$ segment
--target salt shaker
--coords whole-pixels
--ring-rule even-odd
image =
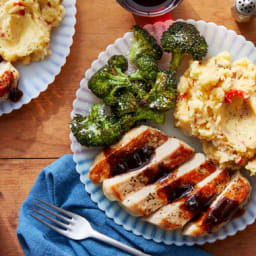
[[[237,22],[248,22],[255,13],[256,15],[256,0],[234,0],[231,10],[233,16]]]

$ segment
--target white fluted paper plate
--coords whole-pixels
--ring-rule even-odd
[[[127,230],[132,231],[135,235],[140,235],[147,239],[152,239],[157,242],[164,242],[165,244],[186,245],[203,244],[207,242],[212,243],[219,239],[220,240],[235,234],[240,230],[244,230],[246,226],[253,223],[256,217],[256,179],[248,177],[253,187],[251,200],[248,204],[244,215],[235,219],[215,233],[201,237],[195,238],[183,236],[179,230],[173,231],[165,231],[128,214],[125,210],[120,207],[118,203],[109,201],[104,195],[100,186],[93,184],[88,177],[88,172],[94,158],[99,151],[95,149],[87,149],[80,146],[71,133],[70,137],[72,141],[71,148],[74,154],[73,157],[76,164],[76,169],[80,176],[81,182],[85,184],[86,191],[91,195],[91,199],[98,204],[98,207],[105,212],[107,216],[113,219],[117,224],[121,225]],[[253,61],[256,65],[256,49],[252,43],[245,40],[243,36],[237,35],[234,31],[228,30],[222,26],[218,26],[213,23],[208,23],[201,21],[188,20],[187,22],[194,24],[205,37],[209,46],[209,50],[208,57],[212,57],[225,50],[230,51],[233,60],[246,57]],[[120,54],[127,55],[133,37],[132,33],[126,33],[123,38],[117,39],[114,44],[107,47],[106,51],[101,53],[96,61],[93,62],[91,68],[85,73],[85,77],[81,82],[80,88],[77,92],[73,107],[72,117],[77,113],[84,114],[88,114],[92,104],[99,101],[90,91],[87,86],[87,83],[90,78],[98,69],[104,65],[109,57],[114,54]],[[175,136],[185,141],[192,146],[198,151],[202,151],[199,141],[186,136],[178,129],[174,128],[174,121],[171,113],[168,113],[166,124],[158,127],[170,136]],[[153,25],[147,25],[146,29],[159,40],[163,31],[168,28],[172,21],[162,23],[157,23]],[[166,55],[163,58],[162,66],[170,57]]]
[[[66,63],[66,58],[70,52],[70,48],[73,42],[73,37],[75,30],[76,16],[76,0],[63,0],[63,4],[65,8],[66,13],[64,18],[59,27],[55,28],[52,32],[51,36],[50,47],[52,54],[43,60],[39,62],[34,62],[28,65],[17,64],[16,66],[20,73],[19,88],[23,93],[22,98],[16,103],[12,102],[9,100],[0,103],[0,116],[11,112],[16,109],[20,109],[23,105],[29,103],[33,99],[38,97],[41,92],[45,91],[48,87],[54,80],[56,75],[60,73],[61,67]]]

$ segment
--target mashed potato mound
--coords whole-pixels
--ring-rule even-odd
[[[61,4],[61,0],[0,0],[0,55],[6,60],[12,62],[19,60],[25,64],[28,64],[33,61],[38,61],[44,58],[50,53],[49,47],[50,41],[50,33],[53,27],[55,27],[59,25],[64,16],[65,12],[64,6]]]
[[[230,53],[224,52],[204,62],[198,61],[193,61],[190,65],[188,69],[181,78],[178,87],[178,97],[175,112],[176,126],[181,128],[187,135],[199,137],[203,145],[203,149],[209,158],[223,166],[235,169],[244,166],[251,171],[252,176],[256,174],[256,68],[251,61],[246,58],[232,62]]]

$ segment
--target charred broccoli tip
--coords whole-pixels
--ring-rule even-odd
[[[155,109],[159,111],[167,111],[173,107],[175,103],[176,95],[176,90],[177,82],[175,77],[173,73],[171,73],[164,71],[159,71],[157,75],[156,81],[149,93],[144,97],[144,103],[150,107],[151,109]]]
[[[128,68],[128,62],[126,58],[122,55],[113,55],[108,61],[108,65],[112,68],[116,69],[120,69],[121,72],[126,72]]]
[[[109,59],[108,63],[109,64],[104,66],[95,73],[91,78],[88,83],[88,86],[91,91],[98,97],[103,99],[105,97],[110,93],[115,86],[117,86],[120,88],[129,86],[130,81],[127,75],[122,72],[125,72],[128,68],[128,63],[127,59],[123,56],[119,55],[114,55]]]
[[[206,56],[208,50],[208,46],[206,41],[204,37],[200,35],[199,31],[197,29],[194,25],[188,23],[182,22],[177,22],[170,26],[168,30],[163,33],[161,40],[161,44],[163,48],[166,52],[172,52],[172,58],[170,67],[170,71],[176,71],[178,66],[186,55],[191,54],[194,60],[200,60]]]
[[[156,60],[160,60],[162,56],[162,50],[160,46],[157,43],[156,39],[152,36],[144,29],[137,25],[136,25],[132,27],[132,29],[134,36],[134,40],[130,49],[129,54],[129,59],[133,62],[135,62],[135,59],[139,56],[143,54],[145,54],[152,55]]]
[[[74,117],[71,123],[71,128],[72,132],[80,144],[84,146],[107,146],[116,143],[121,137],[123,133],[121,123],[111,116],[107,116],[104,107],[104,105],[100,104],[94,104],[91,109],[89,116],[83,116],[79,114]]]
[[[138,69],[139,70],[130,75],[130,79],[135,80],[137,80],[154,81],[156,78],[158,70],[158,65],[156,59],[151,55],[146,54],[140,56],[135,59],[135,64]]]

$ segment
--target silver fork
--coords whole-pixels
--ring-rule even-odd
[[[63,215],[54,212],[46,208],[39,204],[34,204],[35,206],[52,215],[58,218],[58,220],[47,215],[41,212],[36,209],[31,210],[58,225],[58,227],[47,222],[43,220],[32,214],[30,214],[31,216],[43,224],[54,230],[59,233],[71,239],[76,240],[81,240],[89,238],[93,238],[109,244],[135,256],[151,256],[148,254],[146,254],[138,250],[124,244],[101,233],[93,229],[90,224],[85,218],[71,212],[55,206],[43,201],[39,199],[35,199],[45,205],[56,210],[58,212],[62,213]]]

